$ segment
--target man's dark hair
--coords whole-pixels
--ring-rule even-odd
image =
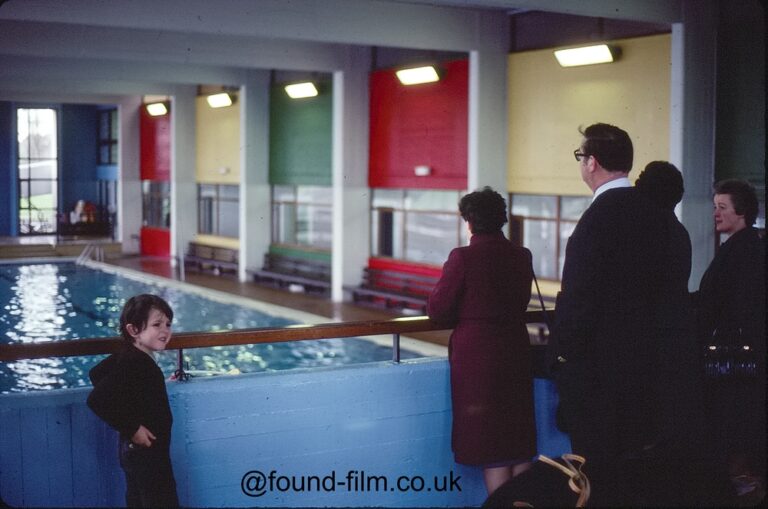
[[[120,318],[119,330],[124,340],[132,344],[134,339],[127,330],[127,325],[132,323],[140,332],[146,328],[150,313],[152,309],[156,309],[161,312],[167,317],[170,322],[173,318],[173,311],[167,302],[158,296],[150,294],[141,294],[132,297],[125,303]]]
[[[725,179],[714,184],[713,189],[715,194],[725,194],[729,195],[733,204],[736,214],[744,216],[746,225],[750,226],[754,225],[759,209],[758,201],[755,188],[749,182],[738,179]]]
[[[581,148],[582,152],[589,156],[593,156],[604,169],[613,172],[630,172],[633,162],[633,147],[632,142],[627,132],[613,125],[602,123],[596,123],[583,130],[580,127],[579,132],[585,137]]]
[[[645,196],[662,207],[669,209],[673,209],[681,200],[684,193],[684,186],[682,174],[674,165],[666,161],[653,161],[647,165],[635,182],[636,188]]]
[[[494,233],[500,231],[502,227],[507,221],[506,203],[503,197],[497,192],[487,186],[481,190],[470,193],[462,197],[459,203],[459,210],[463,219],[469,223],[473,234]]]

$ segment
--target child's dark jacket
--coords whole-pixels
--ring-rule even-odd
[[[156,436],[152,447],[162,448],[167,450],[170,444],[172,417],[163,374],[152,357],[132,345],[126,345],[122,351],[109,356],[89,371],[89,375],[94,387],[87,400],[87,404],[95,414],[120,433],[122,439],[129,441],[141,424]]]

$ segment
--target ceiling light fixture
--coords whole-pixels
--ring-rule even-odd
[[[620,51],[618,47],[613,47],[606,44],[595,45],[557,50],[553,51],[555,56],[561,66],[566,67],[588,65],[612,62],[618,58]]]
[[[305,98],[310,97],[314,97],[318,95],[318,90],[312,82],[304,82],[300,83],[290,84],[285,86],[285,90],[289,97],[293,99]]]
[[[439,81],[440,77],[435,66],[423,66],[421,67],[402,69],[395,72],[398,78],[403,85],[411,85],[434,82]]]
[[[211,108],[218,108],[227,107],[232,105],[235,99],[234,95],[226,92],[219,93],[213,94],[207,96],[206,99],[208,103]]]
[[[168,114],[168,103],[164,102],[157,102],[155,103],[150,103],[145,105],[147,113],[151,116],[160,116]]]

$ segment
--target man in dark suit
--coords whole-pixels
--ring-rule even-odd
[[[681,243],[676,241],[665,211],[631,186],[628,176],[633,160],[633,146],[627,132],[615,126],[599,123],[585,128],[581,145],[574,153],[584,181],[594,193],[593,202],[581,218],[567,244],[561,289],[557,300],[549,354],[560,397],[558,425],[570,435],[573,452],[586,457],[585,471],[592,481],[593,493],[590,505],[620,506],[651,503],[641,492],[657,488],[638,485],[637,467],[648,453],[663,448],[666,420],[659,408],[659,355],[663,328],[668,327],[668,310],[660,306],[674,290],[669,277],[669,261],[678,260],[690,267],[690,253],[677,253]]]

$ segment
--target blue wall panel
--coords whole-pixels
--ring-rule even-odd
[[[61,124],[61,155],[60,168],[61,202],[59,207],[60,211],[68,212],[72,210],[77,201],[81,199],[96,203],[98,196],[97,186],[98,112],[97,106],[89,105],[63,104],[61,108],[60,120]]]
[[[451,423],[448,366],[446,359],[408,361],[396,366],[387,362],[361,365],[197,379],[187,383],[168,383],[174,419],[172,453],[181,505],[196,506],[429,506],[464,506],[481,504],[486,496],[480,469],[455,465],[450,448]],[[124,479],[117,462],[116,433],[97,419],[85,405],[88,389],[72,389],[39,393],[0,395],[0,492],[5,502],[15,505],[76,506],[124,506]],[[555,456],[569,450],[567,439],[553,429],[556,398],[550,383],[539,379],[535,383],[540,452]],[[274,470],[275,489],[257,497],[244,496],[240,485],[245,473],[256,470],[267,476]],[[314,482],[336,480],[333,491],[292,491],[279,476],[315,476]],[[426,481],[422,491],[398,491],[394,485],[400,476]],[[387,489],[382,485],[361,489],[370,476],[386,476]],[[461,491],[444,492],[436,489],[457,476]],[[358,488],[346,486],[347,476]]]
[[[14,236],[16,232],[16,216],[14,210],[17,198],[16,179],[15,140],[13,114],[14,109],[12,103],[6,102],[0,102],[0,196],[4,197],[0,202],[0,236]]]

